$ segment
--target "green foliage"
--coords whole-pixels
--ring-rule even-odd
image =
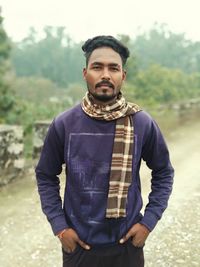
[[[142,69],[146,68],[150,65],[155,64],[155,63],[169,68],[178,68],[184,71],[189,73],[193,72],[200,71],[200,42],[193,42],[186,39],[184,34],[175,34],[169,30],[166,24],[155,24],[153,28],[149,32],[138,35],[132,43],[131,46],[132,51],[137,55],[140,60],[139,65]]]
[[[48,119],[52,120],[53,117],[74,105],[75,103],[79,102],[84,94],[83,86],[80,84],[72,84],[67,88],[60,88],[55,84],[49,80],[43,78],[27,77],[17,78],[13,81],[12,88],[15,93],[17,104],[13,113],[9,113],[8,119],[9,123],[15,123],[24,125],[25,133],[29,134],[32,130],[32,126],[36,120],[44,120]]]
[[[31,130],[31,124],[36,120],[40,120],[51,119],[60,112],[74,104],[71,96],[69,96],[68,90],[64,88],[58,88],[54,83],[49,80],[43,78],[28,77],[16,78],[12,84],[12,88],[15,93],[16,99],[18,102],[17,108],[14,113],[9,115],[9,120],[11,123],[15,122],[26,125],[27,131],[29,131],[29,127]],[[18,115],[15,117],[16,113]]]
[[[68,96],[70,96],[72,100],[73,103],[76,104],[74,103],[79,103],[85,94],[86,93],[85,86],[79,83],[72,83],[74,84],[70,84],[67,89]]]
[[[184,75],[182,75],[181,71],[177,70],[172,71],[168,69],[160,67],[159,65],[151,65],[147,70],[141,71],[138,74],[134,79],[134,83],[137,88],[136,93],[136,97],[142,99],[147,99],[151,101],[152,101],[153,98],[157,103],[164,102],[169,102],[172,100],[177,100],[179,94],[178,90],[183,88],[184,86],[185,88],[185,79]]]
[[[47,120],[52,121],[52,119],[60,113],[69,108],[74,104],[71,97],[66,89],[57,88],[51,81],[39,78],[38,79],[31,77],[18,78],[13,82],[12,87],[15,92],[16,103],[15,107],[12,112],[9,112],[7,119],[7,123],[13,124],[17,124],[22,125],[24,129],[25,147],[25,157],[31,157],[32,153],[32,142],[33,128],[35,121],[40,120]]]
[[[7,35],[3,27],[3,19],[1,15],[0,16],[0,64],[1,62],[0,66],[2,67],[2,63],[4,63],[8,58],[9,60],[10,53],[10,49],[11,49],[8,39]],[[4,70],[4,68],[1,68],[0,71]]]
[[[48,26],[44,28],[44,38],[38,41],[37,40],[37,34],[35,30],[31,29],[28,37],[18,44],[15,44],[12,56],[13,63],[16,70],[16,74],[19,76],[30,76],[43,77],[52,81],[61,87],[66,86],[71,83],[75,82],[80,81],[81,77],[81,68],[80,66],[84,64],[84,59],[80,49],[80,45],[74,44],[69,36],[65,34],[65,30],[64,27],[52,27]]]
[[[6,75],[9,69],[9,59],[11,47],[6,33],[3,27],[3,19],[0,15],[0,123],[2,123],[6,121],[6,117],[9,111],[13,109],[14,103],[14,98],[11,91],[10,92],[10,87],[8,82],[6,79]]]
[[[139,71],[136,75],[133,75],[128,86],[125,87],[125,93],[129,99],[133,99],[150,106],[154,106],[162,104],[169,104],[175,102],[190,99],[188,98],[200,97],[200,73],[186,74],[178,69],[174,69],[174,70],[159,66],[160,65],[151,65],[148,69]]]
[[[12,88],[18,98],[23,99],[26,101],[31,101],[36,104],[42,103],[44,102],[52,96],[61,92],[61,89],[59,88],[50,80],[44,78],[30,77],[32,76],[28,77],[21,77],[17,78],[13,81]]]
[[[170,69],[156,65],[151,65],[147,70],[139,71],[136,76],[132,79],[132,83],[134,86],[134,98],[140,100],[150,105],[163,104],[168,104],[174,102],[182,101],[191,98],[200,96],[200,74],[198,73],[188,75],[177,69],[175,70]]]

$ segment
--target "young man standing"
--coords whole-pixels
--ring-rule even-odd
[[[58,236],[62,245],[63,259],[63,267],[144,267],[143,246],[149,234],[154,228],[166,207],[172,189],[173,177],[173,169],[170,162],[168,150],[162,135],[157,125],[152,118],[135,104],[126,102],[121,89],[126,77],[124,66],[129,55],[129,50],[120,42],[111,36],[98,36],[86,41],[82,48],[86,57],[86,66],[83,70],[83,75],[87,85],[88,91],[80,104],[62,113],[55,118],[50,126],[36,171],[38,187],[43,211],[46,215],[52,227],[54,234]],[[142,158],[152,171],[151,190],[148,203],[143,216],[140,212],[142,205],[139,170]],[[63,163],[66,167],[66,185],[63,204],[59,192],[59,180],[58,176],[61,172]]]

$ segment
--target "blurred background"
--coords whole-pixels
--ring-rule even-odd
[[[147,241],[145,248],[146,267],[154,267],[199,266],[200,236],[199,230],[200,216],[200,178],[200,140],[199,136],[200,128],[200,18],[199,14],[200,4],[198,0],[167,0],[144,0],[104,1],[96,2],[91,0],[79,1],[54,0],[50,1],[0,0],[0,168],[0,266],[5,267],[15,266],[22,267],[56,267],[61,266],[61,254],[59,242],[54,237],[49,226],[40,209],[40,204],[35,183],[34,170],[46,131],[50,122],[56,115],[80,102],[86,91],[86,87],[82,78],[82,70],[85,64],[81,46],[85,40],[100,34],[114,35],[129,47],[131,54],[126,67],[128,72],[127,80],[123,90],[127,99],[138,104],[155,118],[166,138],[170,151],[172,162],[176,172],[173,193],[164,216]],[[150,187],[150,172],[143,166],[141,174],[144,204],[148,202],[148,194]],[[60,178],[64,185],[64,177]]]

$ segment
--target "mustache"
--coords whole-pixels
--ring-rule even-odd
[[[113,89],[114,89],[114,85],[108,81],[102,81],[100,82],[95,85],[95,88],[105,85],[111,87]]]

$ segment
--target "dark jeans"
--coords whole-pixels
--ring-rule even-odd
[[[144,267],[144,259],[143,248],[137,248],[132,245],[131,241],[128,241],[124,244],[118,244],[110,247],[98,248],[93,248],[88,251],[78,246],[76,248],[72,253],[68,253],[63,250],[63,267]]]

